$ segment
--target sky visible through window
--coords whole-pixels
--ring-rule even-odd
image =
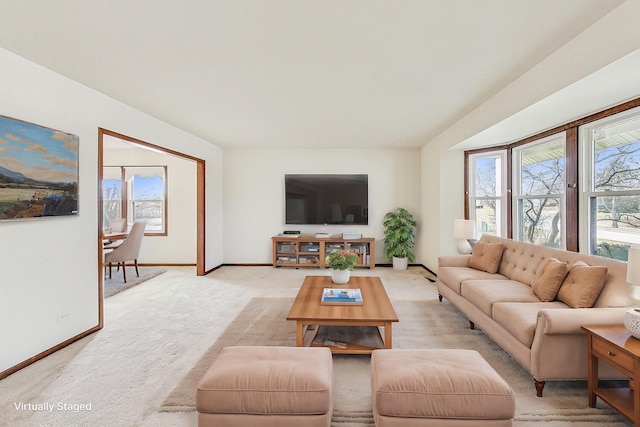
[[[488,196],[496,196],[496,163],[497,159],[494,157],[481,157],[476,160],[476,191],[475,195],[479,197]]]
[[[121,181],[118,179],[112,179],[110,180],[103,180],[103,197],[106,199],[111,200],[119,198],[120,196]]]
[[[152,177],[142,177],[138,175],[134,175],[133,196],[133,200],[163,200],[164,186],[163,180],[159,175],[155,175]]]
[[[615,145],[604,148],[596,148],[595,168],[595,190],[600,191],[609,190],[613,191],[618,190],[635,190],[640,189],[640,141],[636,141],[631,143]]]

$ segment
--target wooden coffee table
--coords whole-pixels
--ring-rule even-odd
[[[377,348],[392,348],[392,322],[398,322],[398,317],[387,295],[379,277],[351,277],[348,284],[338,285],[333,283],[330,276],[307,276],[302,285],[286,319],[296,321],[296,346],[328,346],[333,353],[348,354],[369,354]],[[351,342],[338,346],[325,345],[321,343],[313,343],[314,338],[322,326],[376,327],[382,343],[382,347],[373,347]],[[323,288],[338,288],[357,288],[361,290],[363,302],[361,305],[321,305],[321,297]]]

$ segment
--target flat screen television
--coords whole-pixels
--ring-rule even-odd
[[[308,224],[312,225],[329,224],[345,224],[368,225],[368,175],[364,174],[285,174],[285,224]]]

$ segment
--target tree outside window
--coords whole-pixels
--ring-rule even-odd
[[[515,186],[515,222],[518,239],[527,242],[549,247],[564,248],[564,237],[562,227],[563,219],[565,212],[565,133],[560,133],[514,149],[516,173],[514,175],[518,181],[519,185]]]
[[[113,219],[121,218],[121,180],[103,180],[103,204],[104,202],[103,219],[107,227]]]
[[[121,167],[104,167],[103,170],[102,191],[103,205],[103,222],[102,226],[104,230],[109,230],[112,221],[123,217],[122,206],[123,206],[122,181],[123,173]]]
[[[504,169],[506,162],[506,151],[499,151],[474,155],[470,156],[471,171],[470,176],[471,180],[469,200],[470,212],[470,219],[475,219],[476,229],[476,236],[480,237],[483,233],[501,236],[505,236],[505,225],[506,187],[504,179]]]
[[[584,146],[588,154],[587,179],[589,186],[585,194],[589,223],[589,239],[590,253],[626,261],[629,245],[640,244],[640,112],[634,111],[630,118],[628,114],[616,116],[584,128]]]

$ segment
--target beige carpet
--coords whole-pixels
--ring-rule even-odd
[[[558,422],[589,423],[596,425],[622,425],[623,419],[608,408],[587,408],[586,385],[585,381],[548,383],[543,399],[536,397],[531,376],[516,362],[498,347],[480,331],[468,329],[468,322],[447,302],[440,303],[436,300],[414,301],[401,300],[392,302],[400,318],[400,323],[394,325],[394,348],[465,348],[478,350],[500,374],[507,380],[517,395],[516,420],[524,425],[533,424],[554,425]],[[285,320],[293,298],[253,298],[213,345],[208,350],[163,402],[161,411],[195,411],[195,390],[198,382],[223,347],[234,345],[294,345],[295,329],[293,323]],[[338,427],[372,425],[370,390],[369,356],[343,356],[334,356],[335,409],[332,425]]]
[[[283,320],[289,303],[295,296],[306,275],[329,275],[329,271],[311,269],[288,269],[252,266],[248,267],[223,267],[204,277],[197,277],[193,267],[167,267],[166,272],[105,300],[105,328],[0,381],[0,426],[23,427],[51,426],[154,427],[197,427],[197,412],[177,409],[194,405],[187,399],[168,401],[177,397],[173,393],[199,362],[223,343],[239,325],[250,325],[247,338],[253,344],[282,339],[281,331],[289,331],[292,340],[294,324]],[[437,293],[431,277],[423,268],[413,267],[406,271],[397,271],[387,267],[377,267],[373,270],[357,269],[352,274],[380,277],[400,316],[400,322],[394,326],[394,347],[476,347],[516,389],[518,417],[515,427],[627,427],[631,425],[599,402],[601,410],[587,409],[585,383],[551,383],[546,386],[544,399],[535,398],[531,378],[480,331],[469,331],[465,319],[448,303],[437,304]],[[371,426],[368,357],[344,356],[336,359],[338,408],[334,415],[334,427]],[[91,404],[91,411],[32,411],[19,409],[19,403]],[[251,315],[264,320],[255,322]]]

